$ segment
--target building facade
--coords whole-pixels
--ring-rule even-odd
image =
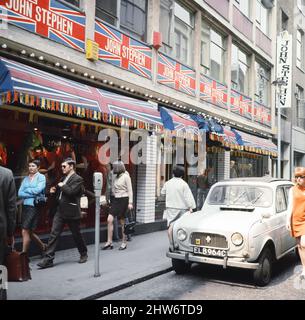
[[[262,176],[268,172],[275,175],[276,147],[272,142],[275,132],[275,89],[270,84],[275,77],[276,39],[276,22],[279,10],[276,1],[270,9],[264,0],[196,0],[192,1],[166,0],[91,0],[1,0],[2,23],[0,30],[0,38],[2,69],[10,75],[9,81],[1,84],[2,104],[1,108],[0,143],[6,151],[6,165],[12,168],[18,176],[22,176],[24,163],[16,160],[35,155],[42,146],[47,169],[52,170],[62,155],[75,156],[79,172],[87,177],[97,170],[107,173],[107,168],[99,163],[95,153],[102,144],[94,143],[101,128],[117,128],[126,121],[133,128],[143,128],[151,132],[159,132],[166,128],[176,133],[182,131],[186,140],[188,129],[196,135],[202,129],[206,134],[206,157],[201,164],[202,170],[207,169],[209,185],[221,179],[238,176]],[[137,221],[144,223],[153,222],[162,218],[162,204],[160,193],[163,183],[170,178],[172,166],[163,163],[155,164],[153,159],[165,159],[165,150],[158,148],[156,135],[150,133],[144,154],[149,163],[128,166],[134,185]],[[188,182],[196,198],[198,194],[197,172],[185,162]],[[83,222],[84,227],[90,227],[95,219],[92,212]],[[164,114],[172,119],[170,127],[164,122]],[[301,149],[294,145],[296,159]],[[200,141],[194,137],[196,149]]]
[[[283,168],[282,173],[285,178],[290,178],[294,168],[298,166],[304,166],[305,162],[304,153],[305,155],[305,119],[305,104],[304,96],[305,76],[304,62],[305,64],[304,49],[305,12],[305,5],[304,1],[284,1],[278,0],[278,32],[287,30],[292,35],[293,43],[292,73],[293,77],[292,88],[291,108],[282,111],[282,124],[284,128],[282,136],[283,142],[282,146],[284,149],[282,155],[283,160],[282,165]]]

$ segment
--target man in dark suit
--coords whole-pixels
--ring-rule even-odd
[[[56,212],[53,221],[52,228],[46,251],[45,256],[37,265],[41,268],[45,268],[52,267],[57,245],[65,224],[68,224],[70,230],[77,247],[80,254],[80,258],[78,262],[82,263],[86,262],[88,258],[86,245],[80,230],[81,209],[80,208],[80,199],[83,193],[83,179],[75,173],[75,162],[72,158],[68,158],[61,165],[64,176],[58,184],[50,189],[50,194],[56,197],[55,206],[56,204]]]
[[[14,180],[12,172],[9,170],[0,166],[0,265],[3,265],[4,261],[5,250],[7,245],[12,246],[14,241],[14,237],[13,236],[15,227],[16,215],[16,189]],[[0,287],[0,300],[6,300],[6,291]]]

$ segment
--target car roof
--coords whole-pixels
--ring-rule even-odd
[[[286,179],[281,179],[269,177],[245,177],[241,178],[235,178],[223,180],[218,182],[219,183],[226,183],[241,184],[239,183],[246,184],[257,184],[272,185],[293,184],[290,180]]]

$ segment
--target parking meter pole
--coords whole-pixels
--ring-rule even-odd
[[[100,198],[102,190],[103,180],[102,174],[98,172],[95,172],[93,181],[94,181],[95,202],[96,203],[95,216],[95,270],[94,277],[98,277],[101,275],[99,269],[99,263],[100,243]]]

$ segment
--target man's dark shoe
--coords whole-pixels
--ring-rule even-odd
[[[88,257],[87,253],[86,255],[81,255],[79,260],[78,263],[83,263],[87,262],[88,258]]]
[[[53,261],[47,260],[43,260],[36,265],[42,269],[49,268],[54,266],[53,263]]]

